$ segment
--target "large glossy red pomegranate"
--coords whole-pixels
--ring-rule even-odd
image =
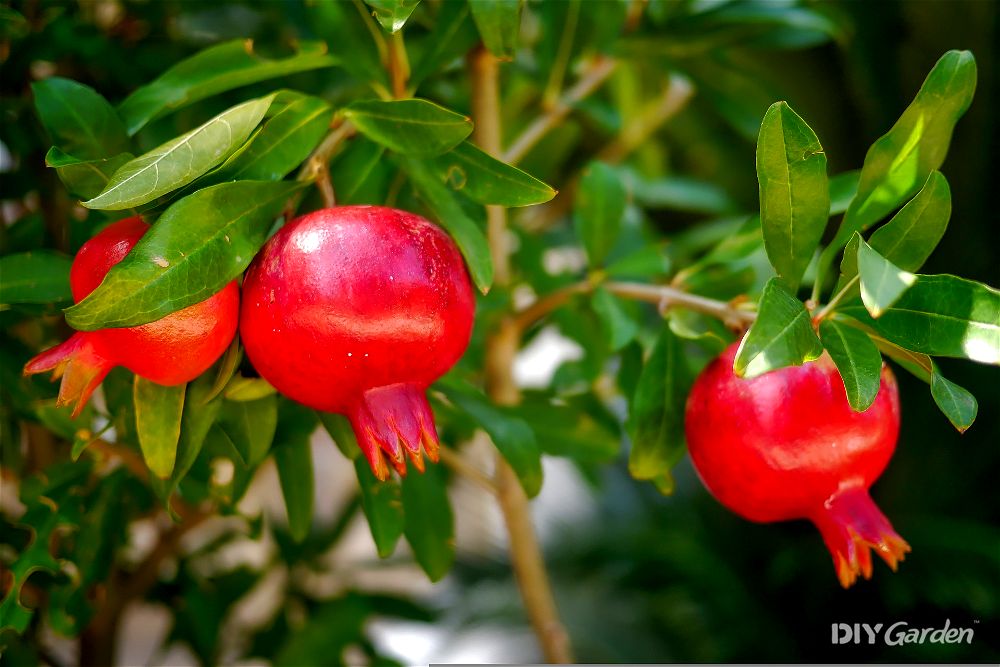
[[[111,369],[120,365],[140,376],[162,385],[178,385],[192,380],[209,368],[229,345],[237,329],[239,306],[239,292],[235,280],[211,297],[153,322],[134,327],[78,332],[66,341],[36,356],[24,367],[25,374],[54,371],[54,377],[62,377],[57,405],[75,404],[73,416],[79,414],[89,397]],[[96,289],[110,269],[124,258],[150,227],[138,217],[132,217],[113,223],[90,239],[80,248],[71,267],[70,280],[74,301],[78,302]]]
[[[872,576],[871,548],[894,569],[909,548],[870,498],[868,489],[884,470],[894,451],[899,429],[900,411],[896,381],[888,367],[883,366],[879,395],[864,413],[851,410],[840,375],[828,354],[801,366],[784,368],[750,379],[737,378],[732,369],[738,345],[732,345],[703,371],[693,386],[686,408],[686,436],[692,460],[707,489],[727,508],[752,521],[769,522],[801,518],[809,519],[818,527],[831,554],[842,586],[849,587],[859,575]]]
[[[421,445],[431,461],[437,461],[438,437],[424,390],[462,356],[471,335],[475,302],[465,266],[456,245],[444,231],[420,216],[391,208],[371,206],[344,206],[316,211],[289,222],[262,248],[245,277],[240,335],[255,369],[282,393],[314,409],[345,414],[350,420],[359,444],[379,480],[389,475],[385,457],[401,475],[406,473],[406,456],[422,471]]]

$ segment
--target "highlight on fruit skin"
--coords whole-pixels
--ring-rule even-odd
[[[152,322],[140,326],[76,332],[66,341],[40,353],[25,365],[23,372],[27,375],[52,371],[54,380],[61,379],[57,406],[73,405],[72,417],[78,416],[94,392],[112,368],[119,365],[153,382],[167,386],[186,383],[201,375],[220,357],[234,337],[238,325],[239,292],[234,280],[213,296]],[[70,281],[74,302],[79,302],[98,287],[110,269],[127,255],[150,227],[136,215],[113,223],[84,243],[75,257],[70,272]]]
[[[869,487],[882,474],[894,451],[899,431],[900,407],[896,381],[890,369],[883,365],[879,392],[873,404],[864,412],[854,412],[849,405],[841,376],[827,354],[800,366],[783,368],[749,379],[736,377],[732,365],[739,344],[734,344],[708,365],[695,382],[687,402],[685,424],[687,443],[696,471],[709,491],[728,509],[749,520],[761,523],[805,518],[816,524],[832,557],[839,582],[847,589],[860,577],[872,577],[872,550],[894,570],[910,549],[869,496]]]
[[[424,455],[433,462],[438,461],[439,441],[425,389],[457,362],[470,342],[476,301],[464,262],[455,242],[435,224],[411,212],[380,206],[344,206],[315,211],[288,222],[265,245],[251,265],[244,280],[240,332],[248,356],[257,371],[281,393],[314,409],[342,414],[349,418],[361,449],[377,479],[388,479],[391,468],[405,476],[408,460],[419,471],[424,470]]]

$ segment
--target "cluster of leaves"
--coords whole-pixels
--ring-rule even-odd
[[[972,100],[976,67],[969,53],[946,53],[898,123],[870,149],[862,170],[826,177],[826,154],[812,129],[783,102],[761,114],[775,96],[757,86],[741,55],[752,49],[798,49],[845,36],[836,17],[797,3],[741,2],[706,5],[651,1],[644,16],[633,16],[628,2],[568,2],[370,0],[306,4],[301,8],[321,42],[300,41],[295,53],[266,58],[247,40],[224,41],[181,61],[114,105],[89,86],[53,75],[32,85],[35,111],[53,145],[44,160],[82,207],[69,250],[116,218],[139,213],[154,226],[93,294],[73,306],[69,286],[70,255],[30,241],[0,257],[0,299],[9,333],[2,349],[4,463],[18,470],[17,430],[41,426],[63,442],[71,459],[20,485],[25,514],[4,526],[14,553],[2,603],[5,642],[39,620],[23,603],[30,588],[48,591],[45,621],[60,633],[78,635],[94,614],[93,591],[105,582],[132,521],[165,508],[173,514],[204,503],[243,520],[241,527],[183,560],[174,579],[149,593],[181,609],[170,638],[185,640],[207,664],[218,662],[221,619],[264,572],[242,568],[206,576],[196,561],[246,532],[273,531],[281,552],[267,565],[314,568],[360,510],[366,518],[379,556],[390,557],[403,537],[432,581],[445,576],[455,559],[453,518],[444,467],[379,484],[366,466],[343,418],[313,412],[280,396],[253,372],[236,342],[211,370],[184,388],[163,388],[118,369],[103,383],[104,402],[72,422],[42,380],[18,377],[29,351],[66,334],[58,316],[80,331],[144,324],[206,298],[240,276],[287,213],[320,207],[310,155],[325,157],[339,204],[382,204],[420,211],[446,228],[460,246],[481,296],[472,346],[453,373],[434,385],[430,394],[443,442],[455,446],[482,429],[515,471],[529,497],[543,488],[542,455],[569,457],[590,479],[630,441],[629,471],[667,493],[674,487],[671,471],[684,454],[683,405],[695,372],[735,336],[727,324],[681,303],[658,313],[627,300],[622,285],[663,283],[706,299],[744,299],[736,309],[754,320],[735,363],[746,377],[830,353],[841,372],[853,407],[861,411],[875,398],[883,353],[928,382],[935,400],[959,430],[971,425],[977,406],[970,394],[940,375],[932,355],[1000,364],[1000,309],[996,290],[958,277],[914,275],[943,235],[951,210],[947,180],[939,173],[953,128]],[[692,92],[710,103],[711,116],[744,137],[756,137],[761,214],[751,216],[717,183],[660,173],[664,159],[640,131]],[[256,636],[248,655],[299,665],[358,645],[373,663],[381,659],[361,627],[372,613],[427,620],[428,611],[391,598],[351,593],[320,600],[291,579],[284,594],[290,606]],[[503,123],[512,137],[530,127],[532,102],[558,110],[569,78],[611,58],[623,61],[603,96],[572,101],[568,116],[533,147],[509,162],[491,157],[471,142],[468,89],[460,77],[462,57],[479,43],[508,63]],[[582,350],[514,407],[493,405],[482,391],[484,342],[526,289],[536,297],[559,292],[567,297],[545,320]],[[357,495],[331,527],[315,521],[311,434],[322,426],[357,470]],[[510,284],[494,287],[484,206],[526,207],[547,202],[557,194],[547,180],[564,192],[551,204],[512,212],[515,253]],[[277,467],[287,513],[287,529],[244,516],[238,505],[266,460]],[[665,209],[711,218],[664,241],[656,216]],[[151,474],[103,467],[106,441],[141,456]],[[40,218],[27,216],[10,228],[11,239],[34,239]],[[843,214],[837,232],[817,257],[828,222]],[[799,300],[800,284],[811,277],[815,288],[809,302]],[[545,328],[528,327],[524,339],[529,346]],[[829,269],[844,249],[836,286]],[[309,87],[284,84],[313,72]],[[860,235],[894,212],[867,240]],[[815,304],[832,285],[827,307]],[[640,158],[619,164],[630,150]]]

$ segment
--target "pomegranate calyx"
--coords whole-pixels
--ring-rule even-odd
[[[62,377],[56,406],[74,405],[72,417],[78,416],[91,395],[115,364],[105,358],[96,350],[91,337],[87,332],[77,332],[66,341],[35,356],[24,367],[24,375],[28,375],[52,371],[54,380]]]
[[[380,480],[385,481],[389,475],[386,459],[401,476],[406,474],[406,457],[421,473],[424,469],[421,447],[432,462],[438,462],[439,442],[431,410],[422,387],[407,382],[367,389],[350,409],[348,415],[360,447],[368,461],[375,476]]]
[[[812,519],[820,531],[833,559],[840,583],[845,589],[854,584],[859,574],[870,580],[872,574],[872,562],[870,550],[874,550],[894,572],[898,564],[911,549],[905,540],[895,531],[890,523],[871,498],[867,489],[860,485],[840,489],[828,499]]]

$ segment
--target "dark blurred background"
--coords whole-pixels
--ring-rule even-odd
[[[959,435],[935,407],[925,385],[899,371],[904,411],[903,427],[895,459],[873,490],[874,499],[914,549],[895,575],[877,562],[873,579],[846,591],[837,588],[830,558],[814,528],[806,523],[753,525],[726,512],[703,489],[686,460],[680,467],[676,492],[670,498],[630,479],[624,464],[592,470],[586,486],[595,503],[584,519],[549,522],[545,538],[556,594],[581,662],[650,661],[981,661],[1000,661],[1000,384],[996,368],[944,360],[943,373],[979,397],[979,418],[967,434]],[[867,147],[893,124],[939,56],[948,49],[970,49],[976,56],[980,78],[973,106],[959,123],[944,167],[955,199],[949,232],[922,272],[953,274],[1000,285],[1000,217],[997,213],[997,91],[998,3],[989,0],[880,2],[831,2],[818,5],[846,26],[843,38],[795,50],[733,47],[719,58],[740,63],[739,80],[708,74],[692,104],[654,137],[672,154],[671,169],[723,186],[743,210],[755,209],[754,137],[717,111],[726,104],[741,103],[759,118],[772,100],[786,99],[815,129],[827,150],[831,174],[861,166]],[[324,38],[301,2],[211,3],[153,1],[140,3],[19,1],[10,5],[28,19],[28,25],[5,23],[0,66],[0,138],[5,148],[0,184],[4,203],[0,242],[4,253],[41,244],[72,251],[87,236],[84,229],[68,238],[49,238],[45,224],[24,224],[25,219],[41,220],[72,206],[56,176],[43,165],[48,143],[33,114],[29,83],[52,73],[89,83],[115,103],[180,59],[218,40],[253,36],[259,49],[278,48],[296,38]],[[524,620],[506,562],[467,554],[457,569],[442,620],[454,628],[482,625],[524,627]],[[941,627],[947,618],[953,627],[973,627],[973,645],[831,646],[831,623],[909,623],[911,627]],[[298,75],[313,90],[345,91],[353,85],[338,70]],[[675,230],[698,224],[697,217],[663,214],[663,228]],[[558,186],[559,173],[539,174]]]

